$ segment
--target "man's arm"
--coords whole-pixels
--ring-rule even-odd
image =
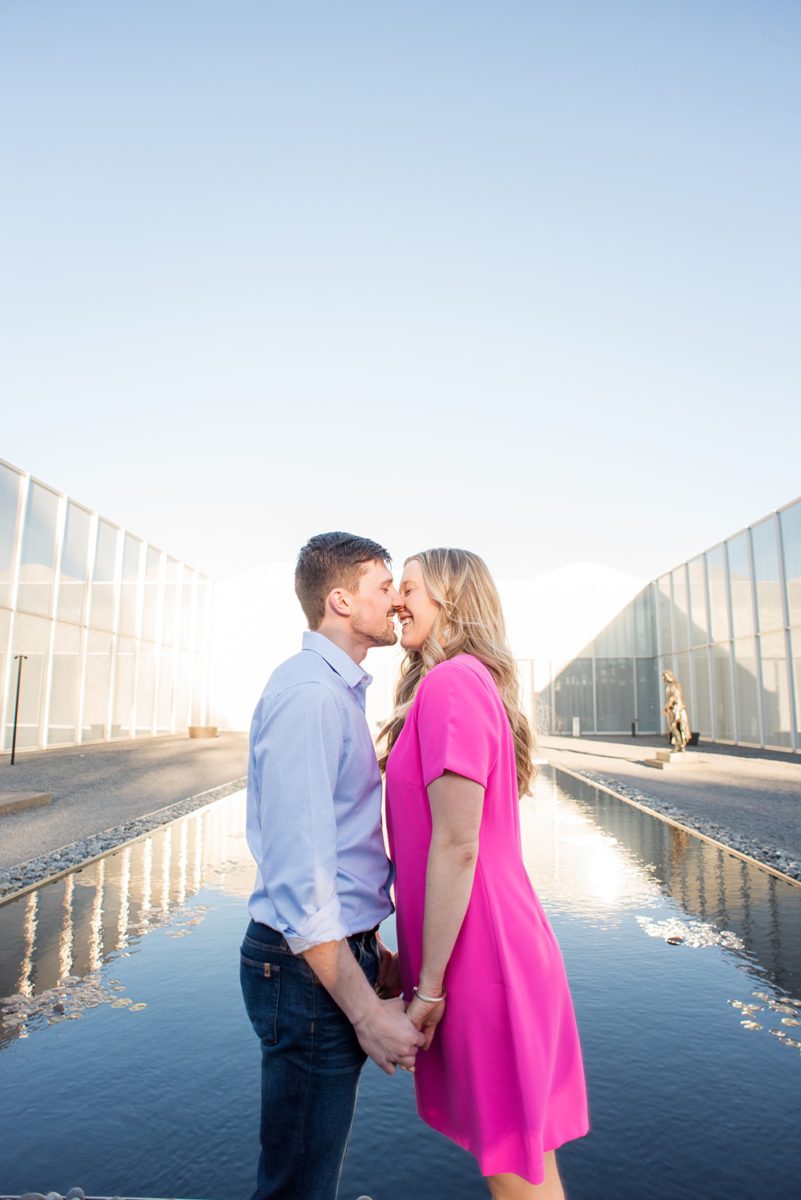
[[[275,913],[275,925],[296,954],[316,944],[346,937],[337,890],[337,838],[333,796],[337,779],[343,739],[341,720],[335,696],[321,683],[305,682],[287,688],[266,704],[253,739],[254,768],[259,780],[259,864],[264,885]]]
[[[254,755],[260,781],[261,873],[277,917],[277,926],[295,954],[302,953],[318,978],[353,1024],[364,1051],[389,1073],[394,1073],[394,1061],[409,1066],[421,1037],[403,1012],[402,1002],[381,1002],[371,988],[348,946],[337,890],[337,849],[334,794],[342,749],[342,726],[336,699],[323,684],[303,683],[287,689],[269,705],[254,738]]]
[[[395,1074],[395,1063],[408,1068],[413,1068],[415,1056],[424,1039],[404,1012],[404,1004],[401,999],[384,1001],[379,1000],[356,961],[346,941],[324,943],[303,951],[303,956],[320,981],[353,1025],[358,1039],[364,1051],[388,1074]]]

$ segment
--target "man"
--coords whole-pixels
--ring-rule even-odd
[[[348,1142],[360,1072],[368,1054],[386,1072],[412,1067],[422,1037],[406,1016],[402,999],[379,1000],[374,985],[383,983],[397,996],[396,963],[375,936],[378,925],[393,909],[389,894],[393,871],[385,853],[381,823],[381,779],[364,711],[366,689],[372,678],[359,666],[370,647],[395,644],[394,610],[401,603],[391,577],[388,552],[373,541],[340,532],[314,536],[299,552],[294,585],[309,625],[301,652],[276,668],[256,708],[250,734],[247,837],[258,868],[255,887],[249,902],[251,920],[242,947],[241,980],[247,1012],[262,1045],[261,1152],[254,1200],[334,1200]]]

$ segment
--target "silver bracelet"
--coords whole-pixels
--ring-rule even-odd
[[[446,999],[447,992],[443,992],[439,997],[433,997],[421,992],[419,988],[416,985],[413,989],[413,994],[419,999],[425,1003],[438,1003]]]

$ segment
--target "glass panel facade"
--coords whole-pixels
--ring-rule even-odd
[[[659,682],[655,658],[642,659],[638,658],[635,662],[636,669],[637,719],[637,733],[644,733],[655,732],[659,730],[660,718]]]
[[[58,623],[56,627],[53,658],[48,730],[48,745],[75,743],[79,699],[81,632],[77,625]]]
[[[191,649],[193,636],[192,621],[193,593],[194,579],[193,572],[188,568],[182,568],[182,574],[179,631],[180,635],[180,646],[185,649]]]
[[[733,627],[733,637],[737,639],[755,633],[748,530],[727,542]]]
[[[761,635],[760,641],[762,678],[762,711],[764,715],[764,739],[767,746],[788,747],[792,744],[792,727],[787,649],[785,632]]]
[[[634,716],[635,700],[638,733],[664,732],[662,669],[672,669],[684,690],[692,730],[708,739],[801,752],[801,499],[749,527],[651,583],[553,680],[553,694],[559,732],[571,733],[572,717],[580,716],[582,732],[613,733],[626,733]],[[551,695],[550,685],[539,694],[548,703]]]
[[[60,573],[58,603],[58,615],[60,620],[81,624],[84,618],[86,601],[88,557],[91,522],[91,514],[74,503],[68,503]]]
[[[686,648],[690,645],[689,618],[689,595],[686,565],[672,571],[673,613],[673,625],[674,651]]]
[[[558,675],[554,683],[554,706],[560,730],[571,732],[574,717],[580,719],[582,732],[594,732],[593,685],[592,659],[588,657],[578,657]]]
[[[690,646],[706,645],[709,639],[707,609],[705,559],[702,554],[688,564],[691,618],[690,631]]]
[[[7,664],[7,692],[6,747],[11,746],[14,705],[19,665],[14,656],[24,655],[21,677],[17,747],[22,749],[43,744],[43,718],[47,671],[47,663],[50,640],[50,621],[31,615],[17,613],[14,626],[11,660]]]
[[[126,535],[124,541],[120,604],[119,627],[120,633],[134,637],[137,632],[139,589],[139,579],[142,545],[138,539],[130,535]]]
[[[725,550],[721,544],[706,553],[711,625],[710,636],[711,641],[722,641],[730,638],[727,575]]]
[[[784,628],[784,621],[779,559],[779,542],[778,519],[774,516],[754,527],[752,531],[752,544],[757,601],[758,619],[758,629],[764,633]]]
[[[194,662],[190,692],[191,725],[205,725],[207,721],[207,683],[208,659],[206,655],[198,651],[188,657]]]
[[[175,656],[173,651],[161,654],[157,698],[156,725],[157,732],[169,732],[173,727],[173,712],[175,685]]]
[[[710,702],[709,675],[709,657],[707,647],[692,649],[691,658],[693,685],[693,712],[689,713],[691,728],[706,737],[711,737],[713,732]]]
[[[1,742],[6,751],[11,745],[17,672],[14,654],[23,654],[17,747],[21,749],[184,730],[191,714],[199,724],[206,724],[209,620],[209,583],[189,568],[80,505],[0,461],[0,700],[5,704]]]
[[[644,658],[655,657],[657,652],[653,592],[653,588],[649,587],[639,594],[633,602],[635,629],[635,644],[637,656]]]
[[[734,641],[735,682],[736,681],[738,741],[750,744],[761,745],[761,737],[758,708],[756,643],[754,638],[744,638]]]
[[[663,656],[670,656],[673,647],[671,623],[672,604],[670,575],[665,575],[657,581],[657,619],[660,651]]]
[[[134,692],[136,676],[136,641],[132,638],[120,637],[118,641],[115,665],[114,697],[111,734],[111,738],[129,738],[134,736]]]
[[[190,708],[190,693],[192,670],[192,655],[186,652],[182,652],[177,659],[176,670],[174,725],[177,730],[181,730],[192,724]]]
[[[20,491],[22,477],[8,465],[0,462],[0,605],[10,609]]]
[[[83,708],[83,741],[105,740],[107,734],[112,640],[111,635],[100,631],[90,630],[88,636],[85,669],[84,701]]]
[[[632,658],[622,658],[602,657],[596,659],[595,665],[596,675],[596,691],[598,711],[597,732],[613,732],[628,731],[635,719],[635,691]]]
[[[139,652],[136,687],[135,732],[137,736],[148,735],[155,731],[154,703],[156,692],[156,665],[155,648],[151,643],[141,642]]]
[[[796,738],[796,748],[801,744],[801,626],[790,630],[792,673],[795,708]]]
[[[714,704],[713,710],[716,739],[731,741],[735,740],[735,732],[731,667],[731,655],[728,643],[712,646],[712,656],[711,661]]]
[[[167,556],[166,563],[162,612],[162,629],[161,640],[163,645],[172,646],[176,644],[176,616],[180,611],[178,606],[179,594],[179,565],[175,559]]]
[[[51,614],[55,574],[56,528],[58,512],[58,496],[40,484],[31,481],[29,489],[23,527],[17,607],[24,612],[46,616]]]
[[[157,622],[159,602],[159,592],[161,569],[161,552],[152,547],[148,546],[146,554],[142,631],[142,637],[154,643],[157,637]]]
[[[11,612],[4,608],[0,608],[0,680],[6,681],[13,670],[13,660],[9,661],[8,652],[8,642],[11,623]],[[0,708],[2,705],[3,693],[0,689]],[[9,720],[14,715],[10,713]],[[5,741],[1,737],[0,742]]]
[[[117,545],[119,530],[101,519],[98,524],[94,566],[92,574],[91,623],[97,629],[112,630],[114,626],[115,608],[115,574]]]
[[[790,625],[796,627],[801,626],[801,499],[780,513],[780,520]]]

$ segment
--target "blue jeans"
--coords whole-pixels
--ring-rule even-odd
[[[241,949],[240,979],[247,1014],[261,1043],[261,1147],[254,1200],[335,1200],[352,1124],[360,1073],[366,1059],[352,1026],[301,955],[294,955],[280,933],[251,919]],[[372,987],[377,979],[379,958],[374,934],[361,934],[347,940]]]

